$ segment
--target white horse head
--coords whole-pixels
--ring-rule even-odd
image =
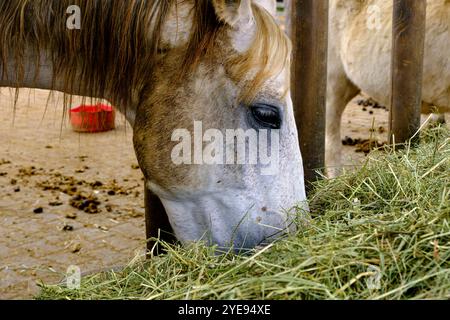
[[[200,240],[223,247],[251,248],[295,229],[296,207],[306,209],[303,170],[292,103],[289,92],[290,42],[274,20],[275,1],[228,0],[78,1],[82,18],[80,30],[65,30],[65,8],[72,4],[70,0],[45,0],[39,1],[11,0],[0,2],[0,38],[5,40],[0,46],[0,72],[0,85],[39,87],[109,99],[126,115],[134,129],[134,143],[137,157],[146,179],[148,188],[161,199],[175,234],[183,243]],[[10,29],[15,22],[25,28]]]
[[[154,76],[153,88],[147,99],[137,111],[135,126],[135,145],[139,161],[148,181],[148,187],[160,197],[178,239],[185,243],[201,239],[211,244],[217,244],[222,247],[251,248],[293,229],[296,212],[291,209],[299,204],[304,209],[305,196],[302,164],[292,104],[288,89],[290,48],[289,42],[265,8],[248,0],[224,1],[212,1],[218,21],[222,24],[211,46],[198,63],[197,67],[174,86],[173,77],[180,69],[190,36],[192,3],[185,3],[172,12],[165,25],[166,33],[163,37],[164,52]],[[273,1],[265,1],[269,8],[273,13]],[[242,157],[241,151],[247,155],[240,163],[236,158]],[[183,17],[183,21],[177,21],[176,16]]]

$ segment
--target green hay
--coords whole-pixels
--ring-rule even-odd
[[[186,248],[166,246],[167,254],[147,262],[139,260],[132,263],[121,272],[107,272],[84,277],[80,290],[69,290],[62,286],[43,285],[38,299],[450,299],[450,145],[449,130],[441,127],[428,130],[422,134],[422,144],[417,148],[406,147],[402,150],[385,150],[371,154],[362,168],[354,172],[347,173],[337,179],[318,182],[310,199],[312,220],[298,234],[279,241],[250,255],[238,256],[232,254],[214,255],[214,249],[205,247],[199,244]]]

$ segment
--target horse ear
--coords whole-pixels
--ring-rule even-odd
[[[253,19],[252,4],[252,0],[212,0],[213,5],[215,9],[216,13],[220,20],[224,21],[224,22],[233,27],[241,23],[249,23]]]
[[[271,15],[275,17],[277,12],[277,1],[275,0],[254,0],[254,4],[255,3],[259,5],[268,11]]]

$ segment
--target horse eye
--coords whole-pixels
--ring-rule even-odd
[[[254,120],[251,122],[256,122],[257,126],[266,129],[280,129],[281,127],[282,119],[280,109],[274,106],[262,104],[257,104],[250,107],[251,112],[251,116]]]

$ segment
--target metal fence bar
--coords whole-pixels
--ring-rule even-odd
[[[404,143],[414,136],[420,126],[420,116],[422,96],[423,66],[426,26],[426,0],[394,0],[393,21],[392,77],[392,96],[390,112],[390,136],[391,142],[400,143]]]
[[[308,184],[317,179],[316,169],[322,169],[325,165],[325,129],[327,74],[328,25],[329,0],[298,0],[291,3],[291,37],[293,42],[294,54],[292,78],[292,94],[295,115],[299,136],[305,171],[305,180]]]
[[[152,192],[145,186],[144,194],[145,210],[146,235],[147,243],[147,250],[150,251],[154,248],[155,244],[154,238],[159,238],[164,241],[169,242],[174,242],[175,238],[172,234],[172,229],[169,222],[167,214],[160,199]],[[157,255],[161,253],[161,249],[157,246],[155,251],[153,253]]]

